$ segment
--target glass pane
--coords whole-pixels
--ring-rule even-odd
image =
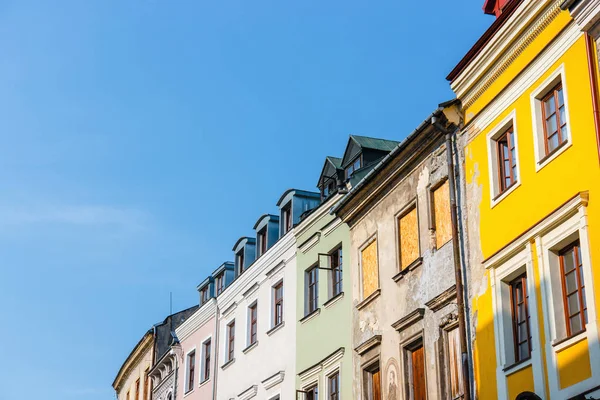
[[[581,331],[582,329],[581,322],[581,318],[579,314],[570,318],[570,322],[571,334],[574,334]]]
[[[564,125],[566,122],[565,108],[563,105],[559,110],[559,115],[561,123],[561,125]]]
[[[527,341],[519,345],[519,360],[521,360],[525,359],[529,357],[529,345]]]
[[[555,134],[555,135],[548,139],[548,148],[549,152],[551,152],[555,150],[558,147],[559,143],[558,139],[558,135]]]
[[[515,180],[515,182],[518,178],[518,174],[517,169],[515,164],[512,169],[513,171],[513,176]]]
[[[523,341],[524,340],[528,337],[527,332],[527,324],[525,323],[523,323],[519,326],[518,330],[519,329],[518,333],[519,337],[518,336],[519,341]]]
[[[569,126],[565,125],[561,127],[561,132],[562,140],[563,142],[567,140],[569,136],[569,132],[568,127]]]
[[[545,107],[546,117],[547,117],[554,113],[556,109],[555,101],[554,96],[551,96],[545,103]]]
[[[584,318],[586,325],[588,322],[587,310],[585,310],[583,314],[584,314]]]
[[[577,274],[572,272],[565,276],[565,281],[566,285],[567,293],[571,293],[577,289]]]
[[[553,116],[546,121],[547,132],[548,136],[552,135],[553,133],[557,131],[557,120],[556,116]]]
[[[583,273],[583,268],[580,267],[579,270],[579,276],[580,284],[581,286],[585,286],[584,278]]]
[[[578,294],[577,292],[572,295],[568,297],[568,307],[569,315],[573,315],[579,311],[579,303]]]
[[[571,271],[575,268],[574,252],[571,250],[562,255],[562,257],[564,268],[564,272],[565,274]]]
[[[565,105],[564,104],[563,89],[561,88],[557,91],[559,106]]]

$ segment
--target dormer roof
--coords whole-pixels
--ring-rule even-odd
[[[203,280],[199,285],[198,283],[197,289],[198,291],[202,289],[214,281],[213,276],[209,276]]]
[[[276,205],[278,208],[286,204],[287,204],[287,199],[290,199],[295,196],[313,198],[321,198],[319,193],[302,190],[296,189],[287,189],[282,195]]]
[[[270,214],[263,214],[257,221],[252,229],[256,230],[260,227],[261,229],[263,225],[265,225],[267,221],[271,221],[278,222],[279,220],[279,216]]]
[[[357,154],[366,149],[384,152],[390,152],[400,143],[396,141],[356,135],[350,135],[341,163],[341,168],[345,168],[355,159]]]
[[[324,182],[325,178],[336,178],[335,173],[339,170],[341,170],[342,160],[341,158],[331,156],[327,156],[324,163],[321,174],[319,178],[318,187]]]
[[[212,274],[213,277],[216,277],[223,272],[227,270],[233,270],[234,268],[234,263],[230,261],[226,261],[217,268]]]
[[[485,14],[491,15],[495,15],[497,17],[501,14],[505,6],[513,0],[485,0],[485,2],[483,6],[483,10]]]
[[[256,242],[255,238],[249,237],[242,237],[238,239],[238,240],[235,244],[232,249],[232,251],[236,252],[240,250],[239,249],[247,244],[254,245]]]

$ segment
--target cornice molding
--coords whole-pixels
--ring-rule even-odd
[[[113,383],[113,387],[118,394],[122,388],[123,383],[127,380],[132,371],[140,362],[143,357],[152,347],[154,340],[153,334],[149,330],[132,351],[126,359]]]
[[[267,379],[266,379],[261,382],[262,383],[265,390],[268,390],[283,382],[285,376],[285,372],[283,371],[279,371]]]
[[[248,400],[256,396],[258,391],[258,385],[253,385],[238,395],[238,399],[241,400]]]
[[[216,318],[216,302],[215,298],[213,298],[203,305],[193,314],[178,327],[175,330],[177,336],[180,341],[186,340],[191,335],[208,322],[209,322],[211,318]]]
[[[392,324],[392,326],[396,331],[401,332],[419,321],[423,319],[425,310],[424,308],[418,308],[413,311]]]
[[[382,336],[383,335],[374,335],[359,345],[354,349],[359,355],[363,355],[364,354],[371,349],[381,344]]]
[[[433,311],[436,312],[443,308],[445,306],[453,301],[456,297],[456,285],[452,285],[452,286],[432,299],[425,303],[426,306]]]

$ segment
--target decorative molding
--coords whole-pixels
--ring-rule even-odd
[[[458,316],[456,313],[452,312],[447,315],[443,318],[441,320],[439,325],[441,328],[445,328],[453,325],[458,323]]]
[[[337,362],[341,360],[345,352],[345,347],[341,347],[335,351],[313,365],[309,367],[298,373],[299,378],[303,381],[310,380],[313,375],[319,372],[324,369],[328,368]]]
[[[178,327],[175,330],[178,340],[182,341],[186,339],[195,332],[202,326],[206,324],[211,318],[215,318],[216,323],[216,298],[211,298],[208,302],[203,305],[193,314]]]
[[[402,278],[410,272],[416,269],[420,266],[422,265],[423,259],[422,257],[418,257],[415,261],[411,262],[408,266],[404,268],[393,277],[392,279],[396,282],[400,281]]]
[[[251,344],[241,351],[245,354],[246,354],[258,346],[258,339],[257,341]]]
[[[303,324],[311,320],[320,314],[320,308],[317,308],[309,314],[308,314],[299,320],[300,323]]]
[[[129,376],[134,368],[140,363],[142,359],[151,349],[154,342],[154,338],[150,330],[148,331],[137,344],[123,364],[113,383],[113,387],[117,393],[121,390],[123,384]]]
[[[328,308],[332,306],[342,299],[343,299],[344,295],[344,292],[340,292],[340,293],[326,301],[323,305],[324,308]]]
[[[441,309],[455,300],[457,295],[456,290],[456,285],[452,285],[452,286],[441,293],[432,299],[426,302],[425,305],[430,309],[435,312],[439,311]]]
[[[237,308],[237,302],[232,302],[227,308],[221,312],[221,315],[222,319],[227,319],[232,312]]]
[[[363,355],[368,351],[375,347],[379,346],[381,344],[382,336],[380,335],[374,335],[374,336],[359,345],[354,349],[358,354],[362,356]]]
[[[304,254],[305,254],[317,244],[318,244],[320,240],[321,232],[315,232],[314,234],[305,241],[298,246],[298,249]]]
[[[514,62],[527,48],[543,31],[561,12],[560,5],[561,0],[555,0],[553,4],[544,12],[526,32],[520,36],[519,40],[508,49],[503,52],[503,56],[496,62],[494,67],[486,73],[483,79],[481,79],[474,89],[469,90],[462,100],[463,108],[467,109],[473,105],[477,100]]]
[[[281,329],[285,326],[285,321],[284,321],[279,324],[275,326],[265,333],[269,336],[270,336]]]
[[[376,290],[366,298],[357,304],[356,307],[358,310],[362,310],[364,308],[369,304],[379,297],[381,293],[381,289],[380,288]]]
[[[260,283],[254,283],[254,285],[250,286],[242,295],[242,297],[246,298],[253,294],[257,291],[260,285],[258,284]]]
[[[283,382],[284,381],[285,373],[284,371],[278,371],[278,372],[262,381],[263,386],[265,390],[268,390]]]
[[[327,236],[336,230],[339,226],[343,224],[343,221],[338,217],[333,220],[320,229],[324,236]]]
[[[396,331],[401,332],[406,329],[410,326],[423,319],[425,311],[425,308],[418,308],[413,311],[392,324],[392,326]]]
[[[278,272],[285,267],[286,264],[285,264],[284,260],[276,265],[265,274],[267,275],[265,276],[270,277],[274,275]]]
[[[258,391],[258,385],[253,385],[238,395],[238,399],[241,400],[248,400],[256,396]]]

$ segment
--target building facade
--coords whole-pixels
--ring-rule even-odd
[[[122,365],[112,385],[115,391],[118,400],[132,400],[136,399],[145,400],[150,400],[152,387],[149,373],[154,361],[154,353],[153,349],[154,343],[154,334],[152,329],[145,333],[142,338],[134,348]]]
[[[447,78],[463,107],[465,123],[461,138],[464,151],[464,221],[468,240],[469,288],[476,392],[480,399],[513,399],[518,398],[567,399],[579,395],[600,397],[600,344],[597,319],[600,245],[600,204],[596,203],[600,188],[597,98],[597,61],[595,43],[562,7],[570,5],[575,14],[586,6],[598,6],[598,2],[551,0],[488,0],[483,10],[496,16],[496,20]]]
[[[342,195],[338,193],[340,179],[335,179],[340,169],[338,160],[328,156],[320,181],[319,187],[324,195],[323,203],[302,221],[295,231],[297,245],[296,272],[297,294],[295,304],[298,320],[296,342],[296,388],[299,392],[297,398],[315,399],[319,397],[332,400],[338,400],[342,398],[352,399],[352,344],[350,327],[352,323],[351,272],[345,266],[349,261],[349,231],[347,225],[328,211]]]
[[[352,274],[352,286],[348,288],[352,298],[353,315],[352,328],[353,377],[352,398],[368,400],[389,399],[426,399],[459,398],[464,394],[456,298],[455,272],[448,175],[444,133],[432,125],[432,117],[449,129],[453,129],[443,110],[439,109],[373,167],[336,205],[333,210],[350,228],[350,260],[347,264]],[[457,124],[460,115],[455,105],[448,112]]]
[[[242,237],[234,247],[236,279],[217,299],[219,344],[217,358],[217,398],[225,400],[232,399],[248,400],[254,398],[264,400],[286,399],[293,398],[295,392],[296,352],[294,345],[296,341],[296,245],[294,230],[303,214],[317,206],[320,201],[320,194],[298,190],[287,190],[278,201],[279,216],[263,215],[255,225],[256,237]]]

